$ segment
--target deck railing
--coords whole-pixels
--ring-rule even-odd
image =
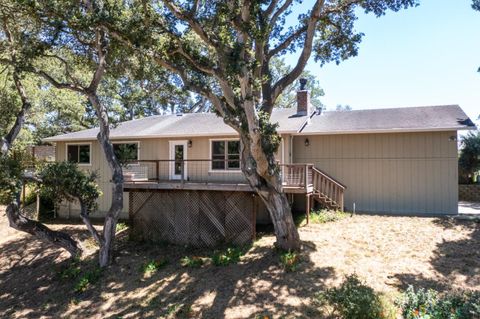
[[[332,204],[337,205],[339,210],[343,211],[344,207],[344,192],[346,188],[345,186],[324,172],[315,167],[312,167],[313,187],[313,191],[316,195],[321,197],[327,201],[331,201]]]
[[[281,164],[280,167],[281,167],[282,185],[288,187],[306,188],[305,190],[312,185],[312,172],[313,164]]]
[[[241,170],[232,168],[234,164],[232,161],[224,161],[200,159],[189,159],[185,160],[140,160],[133,162],[123,169],[124,173],[124,178],[126,183],[162,182],[175,182],[184,183],[188,182],[197,183],[215,183],[238,184],[248,183],[247,182]]]

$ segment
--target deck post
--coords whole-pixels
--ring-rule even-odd
[[[306,222],[307,226],[309,224],[310,210],[311,209],[310,204],[311,197],[310,194],[306,194]]]
[[[305,164],[305,191],[308,192],[308,164]]]
[[[181,183],[184,184],[185,176],[185,172],[184,167],[185,169],[185,162],[183,159],[181,162]]]
[[[156,178],[157,182],[160,182],[159,175],[159,162],[157,159],[156,164]],[[147,177],[148,179],[148,176]]]

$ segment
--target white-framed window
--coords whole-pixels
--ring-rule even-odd
[[[79,164],[80,165],[91,165],[91,143],[76,143],[74,144],[67,144],[66,147],[66,157],[67,161]]]
[[[125,161],[132,162],[132,164],[140,159],[139,152],[140,148],[139,147],[139,142],[137,141],[129,141],[125,142],[121,141],[123,142],[112,142],[114,152],[117,158],[123,158]]]
[[[237,139],[230,140],[210,140],[211,160],[211,171],[222,171],[231,170],[240,171],[240,141]]]

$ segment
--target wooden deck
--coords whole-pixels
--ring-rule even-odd
[[[125,180],[124,187],[125,191],[181,190],[250,192],[254,191],[240,171],[236,170],[225,170],[219,171],[213,170],[212,160],[196,160],[141,160],[130,166],[124,170]],[[281,169],[282,187],[283,192],[291,194],[305,194],[307,199],[307,213],[313,204],[313,199],[329,208],[343,210],[344,194],[346,187],[332,177],[317,168],[312,164],[296,164],[280,164]],[[228,162],[223,166],[228,168]]]
[[[142,189],[147,190],[199,190],[222,191],[230,191],[253,192],[253,190],[250,185],[243,183],[207,182],[184,182],[178,181],[172,180],[174,181],[140,181],[124,182],[124,190],[129,191],[133,190],[137,191]]]

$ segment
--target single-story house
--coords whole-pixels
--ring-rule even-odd
[[[278,132],[283,138],[276,157],[281,164],[284,190],[290,198],[294,210],[306,210],[316,203],[339,209],[360,212],[399,215],[449,215],[458,213],[458,178],[457,131],[476,128],[473,123],[458,105],[452,105],[344,111],[322,111],[311,108],[308,91],[298,91],[297,106],[287,109],[274,109],[270,121],[279,123]],[[256,222],[269,221],[268,215],[240,172],[239,143],[237,133],[213,113],[196,113],[153,116],[121,123],[110,131],[115,150],[127,151],[133,163],[124,169],[126,181],[125,188],[124,217],[130,217],[148,236],[184,243],[198,242],[198,229],[211,229],[199,240],[207,244],[222,240],[240,242],[254,233]],[[97,170],[103,195],[99,200],[99,215],[109,209],[111,197],[110,172],[97,138],[98,128],[86,130],[44,139],[56,145],[56,161],[72,160],[86,170]],[[59,210],[59,215],[65,217],[78,215],[78,207],[73,203],[65,203]],[[199,225],[209,219],[208,225]]]

